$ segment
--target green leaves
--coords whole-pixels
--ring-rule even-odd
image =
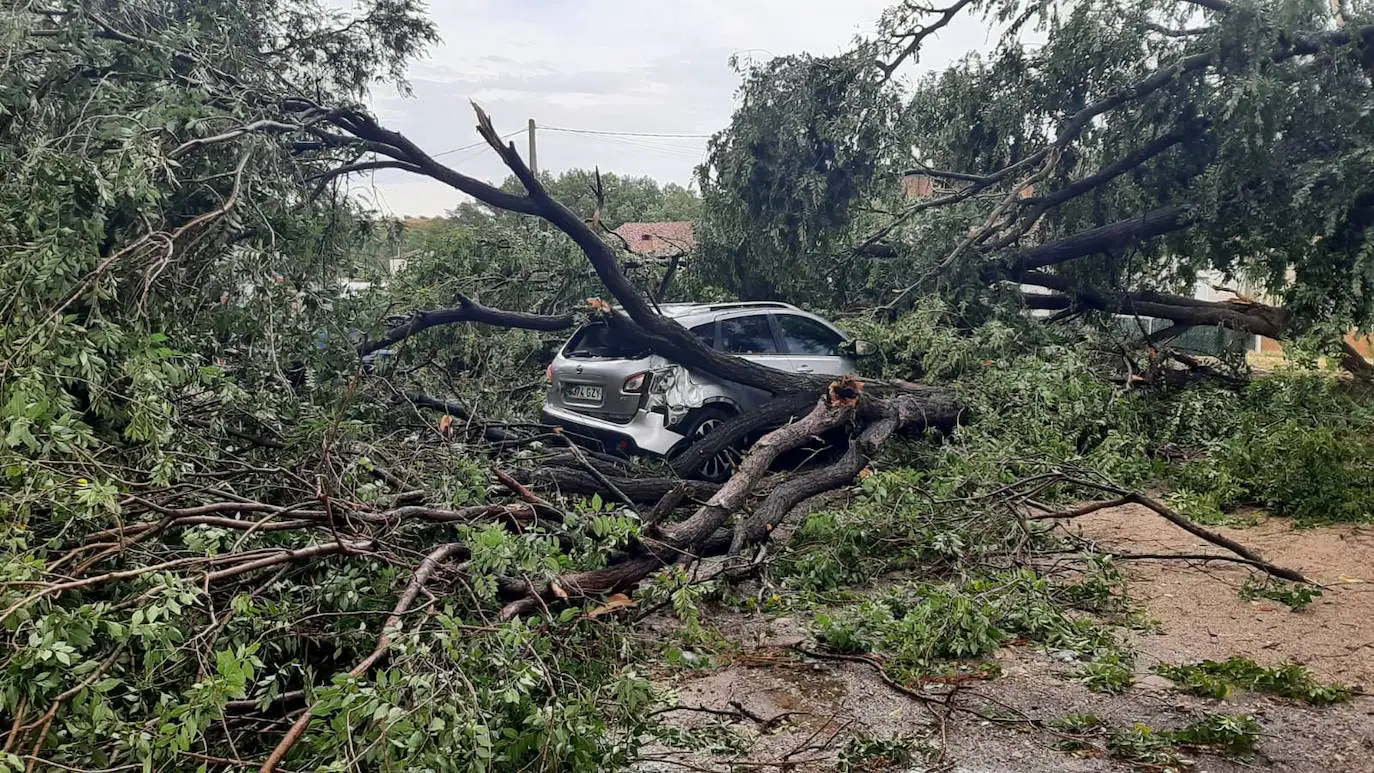
[[[906,584],[878,594],[874,598],[833,615],[817,615],[817,638],[828,647],[843,653],[875,652],[881,655],[887,672],[900,681],[917,681],[928,676],[942,674],[957,666],[951,662],[984,659],[1016,635],[1056,650],[1065,650],[1099,662],[1092,667],[1099,676],[1107,674],[1107,668],[1126,669],[1128,685],[1131,656],[1106,627],[1072,615],[1067,591],[1026,570],[985,574],[966,581]]]
[[[1348,700],[1351,694],[1350,689],[1344,685],[1320,683],[1306,668],[1291,662],[1274,667],[1263,667],[1243,657],[1232,657],[1224,661],[1205,661],[1187,664],[1162,664],[1154,668],[1156,672],[1174,682],[1180,690],[1207,697],[1221,699],[1229,697],[1235,689],[1240,689],[1271,694],[1316,705],[1322,705]]]
[[[896,155],[891,128],[897,105],[895,95],[858,54],[821,58],[802,55],[777,58],[747,70],[732,125],[711,139],[708,162],[698,171],[703,193],[703,223],[698,239],[702,255],[691,268],[702,281],[722,287],[746,299],[785,299],[839,307],[864,292],[868,266],[854,261],[837,261],[835,254],[857,235],[854,228],[857,208],[888,198],[882,191],[903,159]]]
[[[1216,427],[1216,434],[1200,441],[1208,454],[1169,470],[1177,489],[1174,499],[1202,517],[1220,518],[1223,511],[1241,504],[1258,504],[1303,523],[1358,522],[1374,519],[1374,504],[1362,493],[1374,486],[1374,472],[1366,462],[1374,451],[1374,417],[1366,391],[1327,374],[1293,371],[1256,382],[1245,396],[1228,400],[1228,424]]]

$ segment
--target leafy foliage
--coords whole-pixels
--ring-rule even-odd
[[[1092,748],[1087,739],[1101,737],[1107,753],[1114,757],[1156,770],[1183,770],[1189,766],[1177,753],[1184,748],[1211,752],[1230,758],[1245,760],[1253,757],[1263,728],[1252,716],[1204,713],[1201,718],[1177,730],[1157,730],[1140,722],[1128,728],[1112,727],[1096,716],[1088,714],[1069,715],[1055,722],[1055,727],[1085,740],[1069,739],[1060,742],[1060,748],[1079,750]]]
[[[1134,672],[1133,663],[1128,659],[1124,660],[1118,657],[1108,657],[1096,662],[1085,664],[1075,674],[1084,686],[1093,691],[1114,694],[1125,693],[1134,683]]]
[[[1157,673],[1173,681],[1184,691],[1207,697],[1220,699],[1228,697],[1236,689],[1267,693],[1316,705],[1328,704],[1348,700],[1351,694],[1349,688],[1336,684],[1323,684],[1315,680],[1307,668],[1291,663],[1272,668],[1261,666],[1245,658],[1233,657],[1223,661],[1203,661],[1192,664],[1164,664],[1156,667]]]
[[[989,52],[969,54],[942,71],[907,79],[898,59],[915,60],[922,36],[937,28],[939,15],[925,6],[897,4],[882,17],[875,36],[832,58],[780,57],[747,71],[731,126],[714,140],[701,176],[707,226],[704,265],[740,294],[846,305],[880,306],[908,286],[941,293],[973,309],[1016,297],[997,286],[1014,251],[1167,208],[1183,217],[1162,239],[1122,239],[1104,249],[1051,261],[1048,268],[1073,292],[1116,294],[1129,289],[1188,293],[1205,271],[1283,302],[1291,327],[1340,331],[1374,322],[1369,175],[1374,124],[1365,109],[1371,83],[1359,45],[1320,37],[1333,26],[1331,5],[1311,0],[1238,3],[1232,12],[1199,14],[1194,5],[1166,0],[979,0],[959,7],[1000,34]],[[921,171],[938,189],[930,201],[902,201],[900,174]],[[1370,23],[1369,8],[1360,6],[1343,17],[1349,31]],[[1292,56],[1296,40],[1312,44],[1317,54]]]
[[[946,305],[928,300],[891,325],[859,320],[849,324],[859,336],[875,342],[881,354],[866,363],[872,375],[948,384],[957,389],[970,418],[955,431],[958,442],[914,451],[919,464],[940,482],[931,494],[943,499],[976,494],[988,480],[1006,483],[1055,465],[1094,470],[1127,487],[1157,481],[1171,486],[1170,501],[1191,518],[1215,522],[1245,504],[1261,507],[1304,523],[1367,521],[1371,504],[1364,494],[1373,483],[1374,402],[1367,386],[1324,372],[1293,367],[1255,379],[1241,390],[1230,384],[1204,381],[1177,388],[1122,389],[1098,352],[1117,343],[1073,329],[1042,329],[998,317],[972,328],[960,328]]]
[[[1315,599],[1323,595],[1322,590],[1314,586],[1288,583],[1272,580],[1258,580],[1252,577],[1245,580],[1238,593],[1242,599],[1249,600],[1257,598],[1266,598],[1283,603],[1295,612],[1303,610]]]
[[[651,692],[645,677],[621,659],[635,647],[605,621],[587,622],[575,608],[551,626],[495,622],[496,587],[440,573],[441,596],[385,624],[415,565],[437,544],[460,539],[472,565],[526,577],[603,563],[611,542],[629,535],[621,519],[602,512],[568,524],[569,554],[542,528],[523,535],[480,523],[392,524],[385,542],[342,540],[335,528],[283,530],[234,518],[262,519],[263,508],[373,512],[396,505],[394,479],[424,480],[433,506],[454,508],[486,502],[486,465],[460,445],[422,444],[413,414],[388,412],[388,383],[362,380],[352,336],[383,318],[377,297],[348,297],[342,283],[378,238],[367,217],[276,136],[280,100],[306,93],[324,104],[351,105],[435,39],[429,21],[411,0],[370,0],[343,16],[324,3],[49,3],[42,14],[14,4],[0,12],[6,67],[0,75],[0,276],[5,286],[0,349],[0,625],[7,654],[0,675],[6,744],[30,767],[92,766],[186,771],[228,757],[258,763],[285,732],[282,718],[309,704],[315,718],[284,765],[294,769],[522,769],[553,757],[567,769],[604,770],[630,760]],[[510,337],[504,350],[460,349],[486,358],[477,375],[539,369],[540,342]],[[441,298],[449,289],[432,273],[396,289]],[[390,626],[383,668],[350,674],[377,646],[384,625]],[[165,506],[227,502],[178,524]],[[319,163],[351,161],[347,148]],[[476,259],[507,254],[491,244]]]
[[[840,752],[836,769],[841,773],[855,773],[905,769],[917,760],[930,757],[932,750],[930,746],[917,738],[906,736],[898,736],[885,739],[859,736],[851,738]]]
[[[549,582],[563,573],[606,568],[641,538],[639,517],[607,501],[556,497],[561,521],[507,480],[522,502],[504,503],[491,491],[490,467],[536,467],[550,456],[542,445],[476,447],[466,426],[428,421],[409,404],[415,390],[462,397],[483,422],[527,420],[555,336],[438,327],[365,366],[353,344],[402,312],[452,305],[466,295],[496,308],[559,314],[602,292],[581,255],[544,225],[470,206],[420,230],[376,222],[332,186],[333,173],[365,152],[313,124],[281,126],[283,101],[352,106],[435,40],[432,27],[412,0],[370,0],[344,16],[325,3],[72,2],[0,10],[6,67],[0,77],[0,279],[4,284],[0,385],[0,708],[21,764],[165,770],[258,763],[279,743],[289,769],[604,770],[629,765],[646,739],[670,734],[647,717],[656,696],[640,665],[642,641],[615,621],[628,599],[582,599]],[[912,438],[878,462],[852,506],[811,515],[774,572],[803,593],[826,593],[906,567],[922,577],[817,621],[826,644],[841,651],[886,653],[894,677],[923,679],[1019,638],[1092,658],[1080,676],[1101,689],[1120,689],[1132,660],[1111,631],[1078,612],[1121,612],[1119,579],[1109,562],[1085,556],[1089,573],[1073,583],[1017,567],[1023,552],[1062,543],[987,504],[1002,483],[1050,467],[1088,468],[1131,485],[1157,477],[1165,450],[1196,452],[1176,481],[1181,495],[1221,480],[1216,508],[1254,500],[1307,520],[1367,517],[1352,495],[1368,478],[1369,411],[1347,388],[1287,373],[1252,391],[1122,389],[1080,333],[1034,329],[984,296],[952,293],[888,324],[854,320],[884,345],[874,372],[955,385],[970,417],[943,446]],[[1060,92],[1087,99],[1135,71],[1143,49],[1124,32],[1094,32],[1083,13],[1119,8],[1099,1],[1062,17],[1042,3],[1059,40],[1042,54],[1002,48],[991,82],[969,60],[949,80],[902,91],[859,56],[783,59],[747,76],[741,122],[715,139],[704,178],[703,257],[672,290],[684,298],[787,296],[839,307],[874,301],[963,232],[964,222],[944,214],[910,221],[895,261],[876,265],[848,248],[898,204],[891,187],[918,137],[926,154],[975,166],[1016,158],[1045,121],[1065,111]],[[1146,176],[1105,190],[1093,207],[1052,216],[1046,229],[1069,229],[1146,204],[1145,189],[1233,198],[1242,181],[1217,163],[1273,163],[1276,144],[1299,143],[1290,183],[1309,184],[1302,206],[1336,206],[1363,184],[1357,141],[1366,119],[1333,95],[1321,115],[1356,126],[1329,149],[1339,164],[1316,170],[1315,129],[1292,124],[1293,95],[1264,92],[1294,71],[1248,72],[1278,116],[1253,147],[1218,147],[1168,186]],[[1242,245],[1293,248],[1328,273],[1301,286],[1326,291],[1359,275],[1351,218],[1338,214],[1316,244],[1310,212],[1291,235],[1245,230]],[[607,174],[602,223],[698,217],[698,203],[687,189]],[[712,642],[703,604],[723,592],[678,570],[661,575],[640,599],[670,606],[690,644]],[[983,127],[1030,114],[1034,124],[958,147],[959,127],[936,117],[967,114],[998,83],[1017,92]],[[845,750],[844,765],[905,764],[920,748],[909,739],[858,739]],[[554,589],[539,620],[501,619],[513,585]],[[1143,114],[1090,132],[1089,156],[1166,119]],[[547,180],[578,215],[592,216],[590,177],[578,170]],[[1320,308],[1328,321],[1359,317],[1365,292],[1357,287]],[[342,292],[344,277],[379,279],[392,256],[410,265],[358,297]],[[1241,49],[1274,35],[1254,21],[1223,25]],[[1196,95],[1200,120],[1249,121],[1240,110],[1215,117],[1221,92]],[[1353,84],[1344,59],[1315,81],[1332,95]],[[643,259],[630,275],[641,288],[657,287],[666,267]],[[1065,65],[1069,42],[1086,51],[1091,79]],[[1038,495],[1059,504],[1083,493],[1058,483]],[[1267,442],[1263,410],[1281,412],[1280,441]],[[1012,19],[1021,4],[981,2],[974,7]],[[1246,731],[1199,727],[1192,744]],[[1158,267],[1148,250],[1127,256],[1134,271]],[[955,260],[950,277],[975,274],[979,266]],[[1262,206],[1280,195],[1262,185],[1252,198]]]
[[[893,181],[895,168],[890,157],[896,101],[879,87],[877,76],[855,56],[820,58],[802,55],[779,58],[745,72],[739,108],[730,129],[715,136],[709,146],[710,157],[699,173],[703,193],[702,256],[693,270],[716,281],[743,299],[785,299],[843,307],[866,283],[867,266],[860,262],[833,259],[829,253],[856,236],[852,221],[877,181]]]
[[[1189,461],[1170,472],[1186,510],[1201,515],[1216,514],[1242,503],[1252,503],[1307,523],[1367,520],[1374,516],[1369,499],[1359,494],[1374,485],[1374,467],[1368,463],[1374,451],[1374,422],[1367,390],[1319,374],[1296,372],[1259,380],[1243,395],[1220,393],[1199,395],[1212,406],[1207,437],[1194,437],[1190,441],[1207,452],[1206,456]]]
[[[1028,570],[993,574],[962,582],[918,583],[897,587],[836,616],[817,615],[817,639],[834,650],[851,653],[874,652],[883,654],[885,669],[900,682],[917,681],[939,670],[945,662],[986,657],[1012,638],[1021,637],[1056,650],[1068,650],[1089,657],[1130,658],[1106,627],[1070,613],[1077,601],[1073,589],[1048,581]]]

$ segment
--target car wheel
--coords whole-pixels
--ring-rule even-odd
[[[683,433],[688,439],[688,444],[694,444],[707,436],[732,418],[734,414],[724,408],[707,406],[696,411],[685,425]],[[727,448],[703,462],[697,476],[710,482],[723,482],[729,478],[741,457],[739,449]]]

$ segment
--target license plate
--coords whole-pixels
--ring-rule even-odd
[[[564,393],[565,398],[578,401],[595,402],[599,402],[603,396],[603,388],[599,386],[581,384],[565,386]]]

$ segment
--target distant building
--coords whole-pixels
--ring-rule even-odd
[[[691,221],[626,223],[613,231],[624,240],[630,251],[640,255],[652,257],[659,257],[688,252],[695,247],[694,229]]]
[[[934,175],[918,170],[910,170],[903,173],[903,190],[907,198],[922,199],[935,198],[956,194],[971,184],[971,182]],[[1006,188],[1002,186],[992,186],[987,192],[978,194],[978,196],[1004,196]],[[1034,185],[1028,185],[1019,192],[1018,197],[1024,199],[1035,195]]]

